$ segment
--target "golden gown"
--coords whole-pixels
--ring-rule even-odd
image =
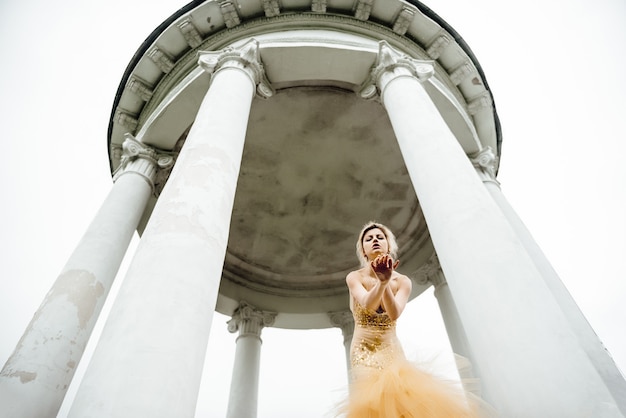
[[[351,382],[349,399],[341,409],[341,413],[348,418],[465,418],[481,416],[478,404],[464,392],[459,383],[446,381],[420,369],[406,359],[396,334],[396,321],[390,319],[387,314],[374,311],[365,308],[353,300],[353,311],[355,326],[351,348]]]

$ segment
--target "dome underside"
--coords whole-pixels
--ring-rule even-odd
[[[433,61],[436,75],[423,85],[467,155],[487,146],[499,151],[499,123],[482,70],[460,36],[421,3],[396,0],[372,3],[369,10],[365,1],[281,1],[278,10],[270,10],[273,2],[239,0],[235,2],[191,2],[161,25],[143,44],[126,71],[116,98],[109,131],[111,169],[118,168],[123,137],[128,132],[144,143],[163,150],[180,150],[211,79],[197,65],[197,52],[217,50],[255,38],[259,41],[260,55],[268,80],[276,92],[270,99],[253,99],[232,215],[229,238],[216,310],[230,316],[241,300],[264,310],[279,312],[274,326],[288,328],[316,328],[332,326],[328,314],[349,308],[344,276],[358,266],[354,244],[361,226],[371,219],[387,224],[396,233],[400,247],[401,271],[414,279],[413,298],[428,287],[420,272],[435,254],[420,207],[385,109],[377,98],[368,101],[359,95],[378,54],[378,42],[382,40],[412,58]],[[157,200],[153,198],[138,229],[141,233]]]
[[[425,234],[426,230],[415,193],[386,113],[378,102],[360,100],[351,92],[325,88],[293,88],[280,91],[270,100],[255,100],[252,108],[231,223],[229,246],[225,269],[231,263],[248,281],[275,288],[274,292],[287,293],[291,290],[328,291],[345,291],[345,274],[359,265],[355,252],[356,235],[365,222],[375,220],[388,224],[399,237],[401,245],[416,241],[415,233]],[[247,265],[250,274],[242,274]]]

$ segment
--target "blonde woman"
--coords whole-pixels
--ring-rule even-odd
[[[419,417],[462,418],[479,416],[477,405],[466,396],[459,384],[442,380],[420,369],[406,360],[401,346],[396,335],[396,321],[404,310],[411,292],[411,279],[397,272],[397,244],[391,230],[380,223],[370,222],[363,227],[356,244],[357,255],[361,261],[361,268],[348,274],[346,280],[350,295],[350,307],[354,316],[355,326],[351,348],[351,386],[349,400],[342,409],[342,413],[349,418],[415,418]]]

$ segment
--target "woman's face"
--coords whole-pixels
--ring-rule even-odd
[[[387,254],[389,251],[389,244],[387,240],[385,235],[381,229],[377,228],[373,228],[365,233],[362,240],[362,244],[365,255],[368,260],[372,260],[381,254]]]

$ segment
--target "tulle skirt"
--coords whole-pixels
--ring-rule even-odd
[[[400,357],[395,359],[384,368],[369,368],[366,373],[361,369],[352,382],[348,399],[339,409],[339,415],[348,418],[462,418],[491,417],[495,416],[488,406],[477,397],[465,391],[460,382],[442,379],[418,367],[404,358]]]

